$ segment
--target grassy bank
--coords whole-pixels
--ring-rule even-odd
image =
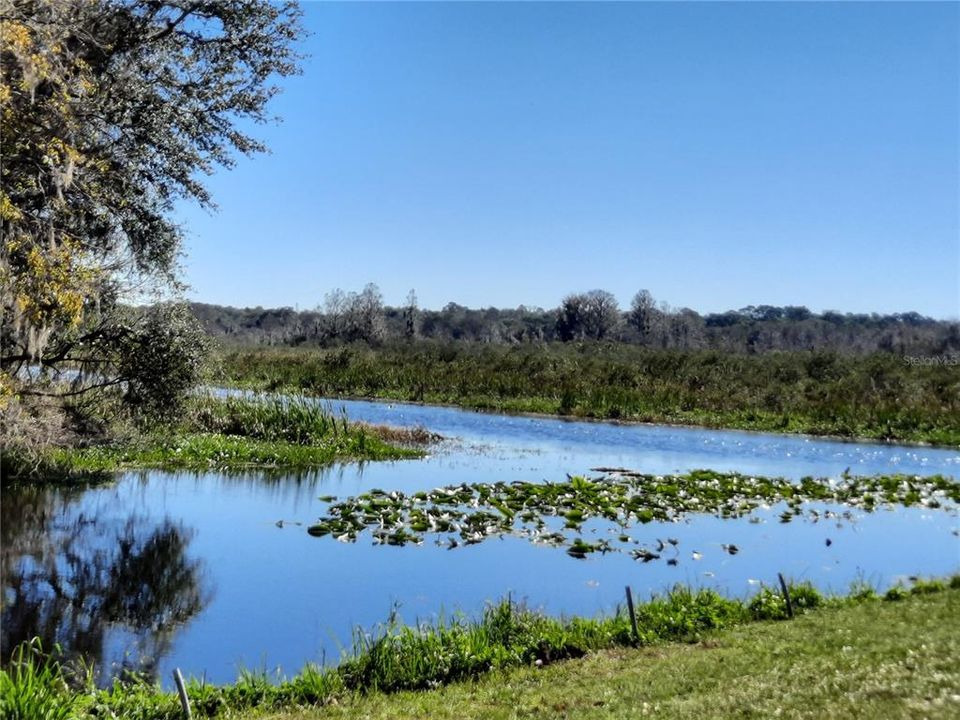
[[[382,460],[418,457],[422,452],[412,446],[429,441],[430,437],[421,430],[408,431],[349,422],[346,418],[303,398],[219,398],[200,396],[191,399],[184,417],[175,423],[139,432],[122,432],[119,440],[78,446],[45,448],[36,456],[28,458],[11,451],[3,453],[4,478],[37,477],[46,479],[109,473],[126,469],[148,467],[201,470],[264,467],[304,468],[326,464],[336,460]]]
[[[540,700],[530,709],[532,715],[578,707],[608,714],[642,708],[641,698],[668,701],[679,679],[666,667],[656,682],[647,681],[652,669],[644,664],[654,654],[687,662],[692,652],[665,643],[701,643],[698,648],[728,648],[730,667],[749,672],[753,682],[727,686],[737,674],[716,675],[707,662],[683,677],[686,693],[705,687],[718,694],[751,689],[760,697],[780,688],[780,677],[790,677],[787,659],[795,657],[820,666],[819,685],[828,701],[882,686],[883,680],[867,680],[873,670],[890,670],[889,663],[913,660],[912,674],[903,673],[904,687],[889,687],[876,700],[886,703],[911,695],[957,686],[960,676],[954,662],[959,643],[952,621],[960,605],[960,575],[948,581],[921,581],[909,589],[895,588],[881,598],[867,588],[858,588],[846,597],[826,598],[807,583],[790,587],[798,620],[773,625],[768,622],[787,618],[786,605],[779,592],[766,588],[748,601],[730,600],[708,590],[678,589],[636,607],[637,635],[625,613],[598,619],[554,619],[502,601],[474,622],[455,620],[439,625],[411,628],[389,623],[371,634],[357,633],[353,654],[334,668],[309,667],[292,680],[273,685],[263,676],[246,674],[234,685],[218,687],[191,681],[187,689],[196,716],[211,717],[252,711],[321,716],[487,716],[495,711],[507,718],[517,709],[518,695],[544,677],[567,677],[569,682],[559,686],[539,685]],[[77,673],[26,650],[0,676],[0,709],[7,718],[60,717],[113,717],[172,720],[181,714],[176,696],[141,682],[118,684],[108,690],[93,689],[88,674]],[[544,667],[588,655],[587,667],[601,668],[603,673],[583,676],[582,664],[559,663],[553,670]],[[810,678],[790,679],[798,709],[806,702],[800,694]],[[417,692],[464,681],[479,680],[480,684],[456,685],[441,692]],[[656,649],[613,653],[609,650],[640,646]],[[900,681],[901,677],[888,671],[883,678]],[[916,672],[919,661],[932,661]],[[307,714],[305,707],[323,707]],[[753,628],[730,632],[748,624]]]
[[[326,718],[491,720],[525,718],[656,718],[692,720],[707,718],[911,718],[946,719],[960,716],[960,637],[955,624],[960,608],[960,590],[915,597],[900,603],[868,603],[807,614],[789,623],[755,623],[711,635],[700,643],[602,651],[574,661],[497,673],[480,682],[456,684],[429,692],[406,692],[390,696],[374,694],[322,709],[305,709],[265,714],[277,720]]]
[[[221,354],[222,381],[233,386],[331,396],[348,396],[437,403],[504,412],[533,412],[575,417],[613,419],[952,445],[960,445],[960,376],[953,367],[911,364],[891,353],[860,356],[823,353],[778,353],[743,355],[705,351],[660,351],[619,344],[557,344],[510,347],[461,343],[444,345],[423,342],[373,349],[358,345],[327,350],[301,349],[233,350]]]

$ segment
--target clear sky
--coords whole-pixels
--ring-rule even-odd
[[[289,80],[272,107],[285,121],[256,129],[274,150],[209,179],[220,210],[212,215],[188,206],[177,211],[188,232],[187,274],[193,299],[221,304],[313,307],[334,287],[359,290],[366,282],[378,283],[388,304],[398,304],[415,287],[422,307],[438,308],[451,301],[473,307],[556,306],[567,292],[607,288],[626,306],[637,289],[648,288],[658,300],[708,313],[760,303],[857,312],[914,310],[938,317],[960,316],[959,6],[955,3],[754,4],[548,3],[305,3],[305,74]]]

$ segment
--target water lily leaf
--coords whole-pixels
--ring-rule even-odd
[[[852,510],[804,509],[810,501],[871,510],[882,504],[920,504],[929,509],[943,508],[955,512],[960,498],[960,482],[940,476],[925,478],[900,475],[865,477],[848,476],[837,480],[804,478],[798,484],[782,478],[766,478],[704,470],[664,477],[608,468],[610,474],[600,478],[572,477],[557,483],[509,482],[463,484],[410,494],[379,489],[337,502],[333,495],[320,498],[329,504],[326,515],[307,529],[315,537],[329,535],[352,543],[361,532],[370,532],[378,544],[423,544],[425,533],[438,533],[437,541],[453,547],[481,542],[491,537],[518,536],[534,542],[566,547],[574,555],[615,551],[606,539],[592,544],[570,536],[572,531],[580,533],[586,520],[604,518],[616,526],[605,529],[626,544],[640,544],[623,531],[635,523],[678,522],[691,513],[710,514],[720,518],[737,518],[781,504],[780,523],[806,516],[812,522],[841,517],[854,522]],[[657,539],[654,552],[644,548],[631,550],[633,558],[646,562],[658,558],[668,543],[677,549],[679,538]],[[562,531],[549,529],[555,516],[562,516]],[[732,555],[740,551],[738,546],[725,544],[724,551]],[[751,515],[749,522],[764,522],[763,515]],[[590,533],[604,532],[602,528],[590,527]],[[691,556],[697,560],[703,555],[695,550]],[[670,565],[679,564],[677,554]]]

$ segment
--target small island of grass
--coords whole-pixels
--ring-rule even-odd
[[[72,437],[73,442],[41,447],[31,452],[24,448],[14,448],[3,454],[3,476],[15,479],[33,478],[56,479],[103,474],[134,468],[159,468],[201,470],[211,469],[278,468],[301,469],[339,461],[362,460],[391,460],[421,457],[424,453],[420,447],[435,437],[421,429],[403,429],[350,422],[344,413],[339,415],[320,404],[303,398],[225,397],[199,395],[189,399],[179,420],[146,429],[116,429],[87,438]]]

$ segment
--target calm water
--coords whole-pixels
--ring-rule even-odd
[[[508,593],[552,613],[591,614],[613,611],[628,583],[643,596],[678,582],[713,587],[733,596],[746,596],[781,572],[839,592],[859,578],[885,587],[911,574],[944,575],[960,568],[957,513],[917,509],[860,513],[827,521],[779,524],[777,507],[756,515],[762,522],[730,521],[694,516],[684,523],[644,525],[630,534],[646,542],[672,537],[679,540],[676,567],[659,560],[645,565],[619,553],[574,561],[564,551],[509,538],[462,548],[372,546],[366,534],[354,545],[310,537],[305,530],[326,508],[317,496],[354,494],[374,488],[413,490],[472,481],[553,480],[605,465],[660,473],[705,468],[792,477],[895,472],[958,475],[960,453],[949,450],[835,442],[740,432],[576,422],[483,414],[454,409],[340,401],[352,419],[403,426],[421,424],[449,438],[424,460],[333,467],[297,475],[144,472],[126,473],[111,485],[81,490],[34,488],[3,490],[0,523],[3,570],[2,650],[33,634],[88,655],[110,674],[127,665],[168,676],[174,666],[217,683],[234,680],[241,666],[293,674],[306,662],[336,661],[356,626],[370,627],[385,619],[395,604],[407,622],[460,612],[471,614]],[[733,557],[721,550],[722,543],[735,543],[742,551]]]

